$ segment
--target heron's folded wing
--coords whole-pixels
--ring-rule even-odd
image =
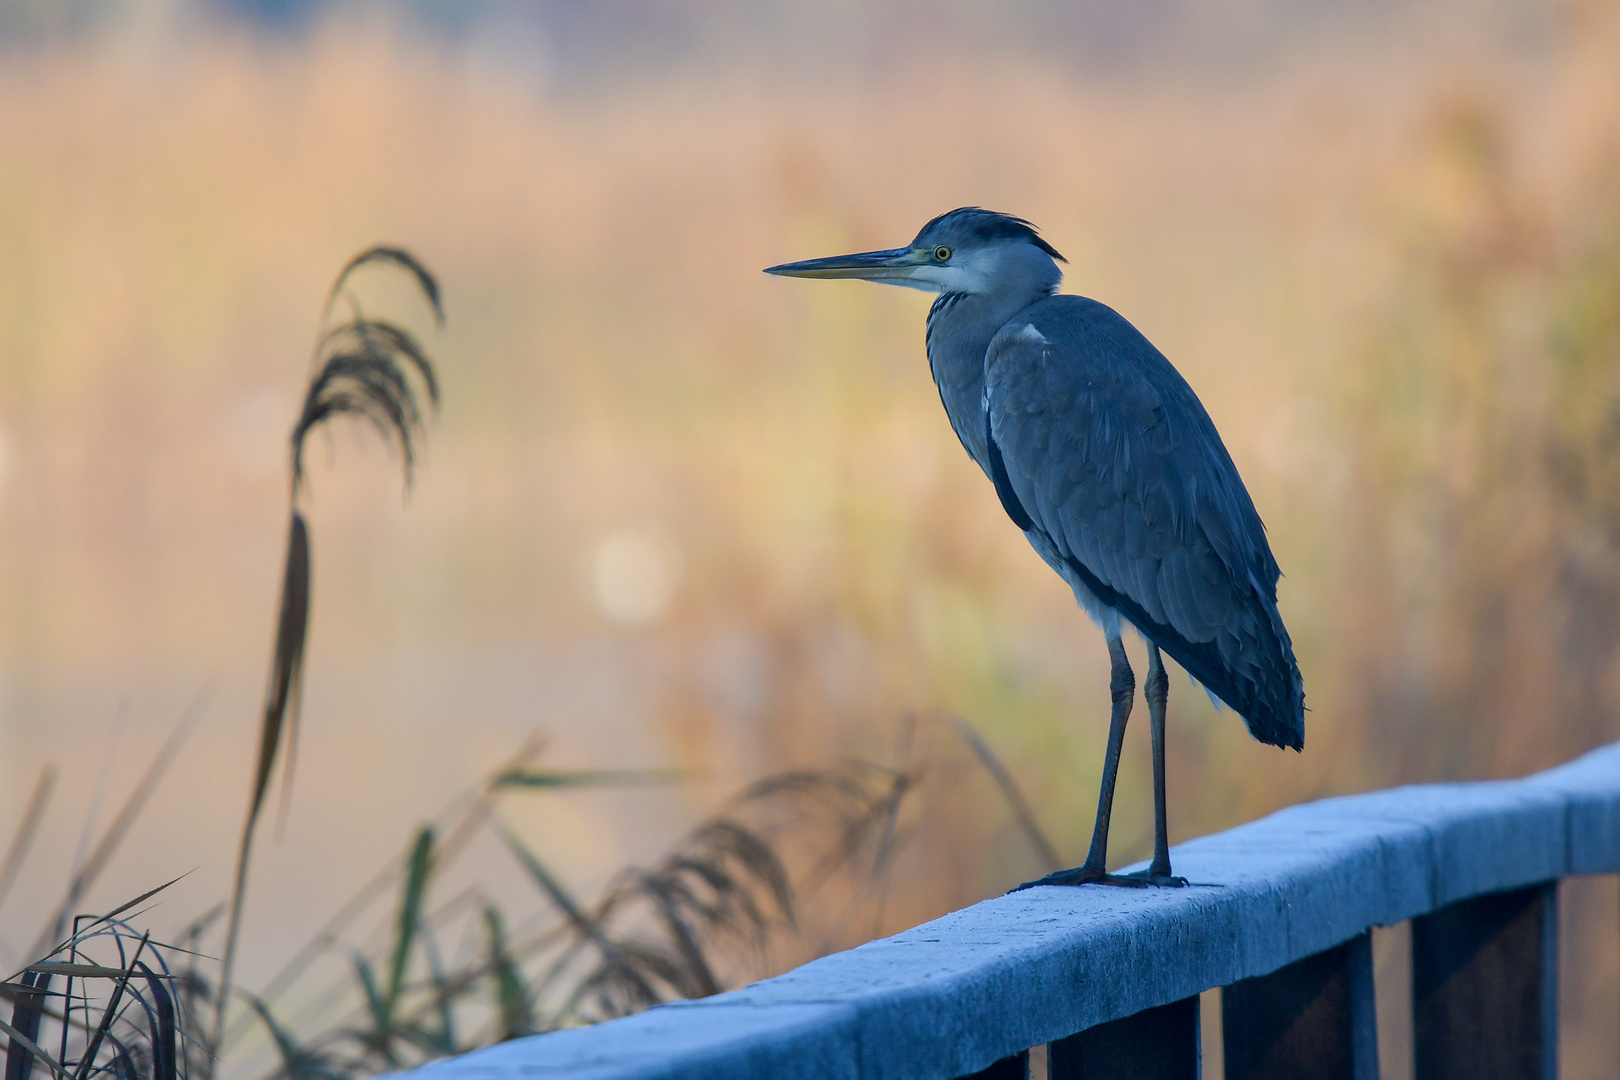
[[[990,412],[987,406],[984,411],[987,470],[1004,510],[1020,529],[1026,532],[1032,528],[1033,522],[1011,485],[1002,456],[990,428]]]
[[[1277,573],[1251,502],[1208,416],[1180,375],[1135,328],[1106,306],[1076,297],[1055,297],[1034,306],[996,335],[987,353],[985,401],[993,464],[998,458],[1013,500],[1061,554],[1154,621],[1193,643],[1212,641],[1243,607],[1257,577],[1274,598]]]

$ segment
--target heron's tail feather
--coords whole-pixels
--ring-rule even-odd
[[[1304,698],[1303,683],[1289,636],[1270,589],[1266,591],[1251,574],[1249,582],[1254,591],[1241,616],[1234,618],[1216,640],[1223,662],[1228,684],[1215,689],[1243,718],[1254,738],[1269,745],[1302,750],[1304,738]]]
[[[1254,739],[1269,745],[1301,750],[1304,742],[1304,697],[1303,684],[1290,639],[1274,600],[1256,585],[1247,603],[1231,615],[1210,641],[1191,642],[1170,627],[1149,620],[1132,622],[1210,694],[1240,714]]]
[[[1304,688],[1289,636],[1276,605],[1274,589],[1263,589],[1252,572],[1244,589],[1241,578],[1234,580],[1233,604],[1211,639],[1195,642],[1170,625],[1157,620],[1133,597],[1106,584],[1078,559],[1066,560],[1076,578],[1106,607],[1115,610],[1182,667],[1198,683],[1241,715],[1252,735],[1262,743],[1300,750],[1304,739]]]

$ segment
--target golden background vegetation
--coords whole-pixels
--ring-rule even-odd
[[[201,725],[96,893],[113,901],[192,869],[153,918],[181,924],[225,892],[252,752],[284,537],[286,445],[324,292],[344,258],[379,239],[409,246],[445,283],[448,330],[418,325],[438,356],[446,401],[412,492],[376,442],[343,429],[310,455],[314,604],[298,770],[278,842],[260,845],[240,970],[248,985],[408,840],[409,831],[541,728],[554,764],[696,769],[690,785],[535,798],[512,818],[587,893],[625,863],[648,859],[745,781],[850,755],[923,770],[880,928],[889,932],[997,892],[1045,869],[943,716],[967,717],[1017,776],[1061,853],[1078,861],[1089,833],[1106,723],[1106,651],[1060,582],[1032,554],[947,426],[921,352],[926,297],[899,290],[768,280],[758,268],[784,260],[901,243],[938,211],[975,203],[1029,217],[1068,258],[1066,288],[1111,303],[1167,352],[1208,406],[1268,525],[1311,708],[1302,756],[1262,747],[1179,678],[1172,680],[1169,742],[1172,840],[1226,827],[1299,800],[1408,782],[1522,775],[1620,735],[1620,8],[1595,2],[1545,8],[1533,34],[1397,17],[1250,68],[1146,64],[1125,73],[949,42],[855,77],[782,77],[740,59],[558,93],[376,19],[329,19],[297,39],[218,27],[157,46],[109,31],[4,53],[0,83],[0,822],[15,819],[42,764],[61,776],[38,861],[0,911],[1,956],[14,962],[57,900],[86,815],[104,817],[187,706],[204,695]],[[1611,890],[1573,905],[1564,932],[1583,944],[1566,975],[1568,1076],[1613,1055],[1617,968]],[[1152,841],[1145,731],[1131,733],[1115,823],[1116,857],[1143,857]],[[411,312],[404,289],[371,281],[368,309]]]

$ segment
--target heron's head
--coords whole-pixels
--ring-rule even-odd
[[[928,292],[982,294],[1012,287],[1050,293],[1062,278],[1056,263],[1064,258],[1024,219],[971,206],[947,212],[927,223],[909,245],[899,248],[814,259],[768,267],[765,272],[775,275],[814,278],[855,278],[920,289]]]

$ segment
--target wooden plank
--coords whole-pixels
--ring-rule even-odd
[[[1603,823],[1620,821],[1620,748],[1620,743],[1530,780],[1404,788],[1295,807],[1238,828],[1177,846],[1173,864],[1193,882],[1185,889],[1039,888],[995,898],[896,935],[713,998],[663,1006],[623,1020],[513,1041],[430,1065],[411,1080],[621,1080],[882,1078],[929,1080],[967,1075],[1028,1047],[1279,968],[1357,937],[1372,925],[1390,925],[1481,894],[1525,888],[1573,872],[1620,872],[1620,829]]]
[[[997,1061],[984,1069],[960,1079],[962,1080],[1029,1080],[1029,1052],[1025,1051]]]
[[[1105,1023],[1051,1043],[1048,1052],[1048,1080],[1199,1080],[1201,1062],[1199,999],[1195,996]]]
[[[1299,1076],[1319,1080],[1378,1080],[1376,1009],[1369,932],[1337,947],[1294,962],[1273,973],[1240,981],[1222,990],[1222,1029],[1226,1080],[1290,1080]]]
[[[1556,1080],[1557,962],[1556,883],[1483,896],[1453,904],[1412,921],[1415,1076],[1419,1080]]]

